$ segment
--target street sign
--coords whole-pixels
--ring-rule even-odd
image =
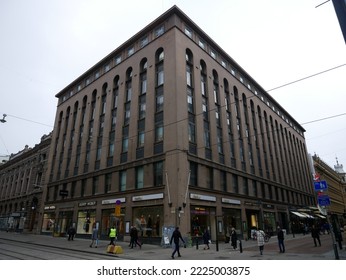
[[[318,182],[314,182],[314,187],[315,191],[323,191],[328,189],[327,182],[325,181],[316,181]]]
[[[118,217],[121,215],[121,201],[119,200],[116,201],[115,212],[115,216]]]
[[[330,197],[327,195],[322,195],[318,196],[318,204],[321,206],[329,206],[330,204]]]

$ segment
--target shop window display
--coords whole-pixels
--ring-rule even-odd
[[[96,211],[94,210],[83,210],[85,211],[80,211],[78,212],[77,229],[77,234],[91,234],[92,232],[92,226],[96,221],[95,219],[96,215]]]
[[[43,217],[42,230],[41,228],[42,233],[52,233],[54,228],[55,220],[55,213],[45,213]]]
[[[137,229],[139,233],[139,236],[144,237],[161,237],[161,229],[163,225],[163,206],[157,206],[155,207],[147,207],[135,208],[133,212],[133,224]]]

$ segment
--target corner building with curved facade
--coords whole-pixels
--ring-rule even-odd
[[[245,238],[251,237],[251,229],[260,227],[269,232],[274,232],[278,224],[289,231],[290,211],[296,208],[315,205],[311,172],[309,168],[307,151],[304,135],[305,130],[243,69],[186,15],[178,7],[174,6],[167,11],[83,74],[57,94],[58,103],[50,153],[43,213],[42,232],[52,232],[56,235],[64,234],[71,223],[76,225],[77,235],[90,235],[94,222],[99,226],[102,237],[106,238],[108,230],[114,223],[117,227],[120,239],[128,237],[130,225],[136,226],[145,242],[161,242],[171,227],[179,226],[183,235],[199,236],[208,227],[214,240],[227,238],[230,227],[234,227]]]

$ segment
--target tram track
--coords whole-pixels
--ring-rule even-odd
[[[103,259],[114,260],[114,256],[109,256],[104,254],[100,254],[96,252],[86,252],[81,250],[77,250],[72,248],[63,248],[52,245],[34,243],[12,240],[14,239],[8,239],[0,238],[0,259],[6,260],[4,259],[27,260],[88,260]]]

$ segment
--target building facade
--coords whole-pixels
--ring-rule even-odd
[[[318,181],[326,181],[328,187],[327,190],[322,193],[316,193],[316,196],[320,195],[325,194],[330,198],[330,205],[326,207],[327,213],[330,219],[330,223],[332,224],[334,229],[338,230],[346,224],[346,174],[343,170],[342,164],[337,163],[334,167],[334,169],[324,162],[320,157],[315,154],[312,158],[314,164],[315,176]]]
[[[40,210],[43,206],[42,196],[43,188],[45,181],[45,175],[47,172],[47,162],[51,139],[51,135],[45,135],[41,138],[41,142],[33,148],[26,147],[21,151],[15,154],[11,154],[8,161],[0,166],[0,230],[22,232],[41,233],[41,228],[42,213]]]
[[[94,223],[100,228],[101,236],[106,237],[110,225],[116,224],[120,238],[128,236],[131,224],[137,226],[143,238],[162,241],[171,227],[179,225],[184,235],[199,236],[205,228],[209,228],[213,239],[227,237],[231,226],[246,238],[250,237],[252,228],[263,228],[268,232],[274,232],[278,224],[289,230],[291,210],[303,206],[316,205],[303,128],[243,69],[188,17],[178,7],[174,6],[100,61],[57,94],[58,102],[45,186],[42,233],[64,234],[71,224],[76,226],[77,234],[81,236],[90,234]]]

